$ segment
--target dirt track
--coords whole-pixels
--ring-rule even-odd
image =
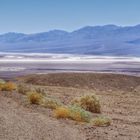
[[[140,78],[136,77],[119,75],[93,74],[69,74],[63,75],[55,74],[57,75],[49,74],[51,75],[35,76],[29,76],[23,79],[29,83],[33,83],[37,84],[46,83],[47,86],[42,87],[46,88],[49,95],[54,96],[59,99],[67,105],[75,96],[80,96],[89,93],[95,92],[101,101],[102,110],[102,114],[111,118],[112,122],[111,126],[107,127],[98,127],[92,126],[88,124],[78,124],[73,121],[69,120],[58,120],[54,118],[51,110],[42,108],[38,106],[30,105],[26,102],[26,98],[22,95],[17,93],[12,93],[2,92],[0,98],[0,140],[64,140],[126,140],[139,140],[140,138]],[[52,78],[52,81],[48,80]]]

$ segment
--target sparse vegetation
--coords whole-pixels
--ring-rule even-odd
[[[91,121],[91,124],[97,126],[109,126],[111,124],[111,120],[109,118],[103,117],[95,117],[97,118],[93,118]]]
[[[10,82],[5,83],[7,82],[2,81],[1,83],[0,81],[0,90],[11,91],[17,89],[18,92],[22,94],[27,96],[28,99],[31,104],[36,104],[42,106],[46,108],[54,109],[54,114],[56,118],[66,118],[79,122],[85,122],[95,126],[106,126],[110,125],[111,122],[110,119],[103,117],[98,117],[92,118],[92,113],[99,113],[101,112],[101,108],[99,100],[95,94],[82,96],[83,97],[76,98],[72,101],[70,102],[71,104],[67,106],[66,106],[58,100],[52,97],[49,97],[46,92],[46,90],[44,87],[28,85],[24,83],[20,84],[19,83],[17,87],[14,83]]]
[[[88,95],[78,98],[74,99],[72,102],[73,105],[75,105],[79,106],[84,109],[91,112],[96,113],[100,113],[101,112],[101,108],[99,100],[96,96],[97,95],[91,94],[93,95]]]
[[[17,90],[19,94],[20,93],[24,95],[25,95],[29,92],[34,92],[44,95],[46,95],[46,90],[42,88],[38,87],[33,87],[26,84],[22,84],[24,83],[20,84],[17,86]]]
[[[40,93],[34,92],[28,92],[27,94],[28,100],[29,100],[31,104],[41,104],[43,97]]]
[[[55,117],[58,118],[66,118],[74,120],[80,122],[87,122],[97,126],[109,125],[110,123],[110,121],[108,119],[104,118],[98,118],[92,119],[90,111],[91,112],[101,113],[100,112],[100,106],[99,99],[94,95],[87,95],[80,98],[77,98],[72,101],[72,105],[70,106],[65,106],[59,101],[53,98],[47,97],[45,91],[40,88],[32,88],[32,91],[30,91],[31,89],[24,85],[19,85],[18,88],[18,92],[22,93],[23,94],[27,94],[28,100],[29,100],[31,104],[37,104],[42,106],[46,108],[55,109],[54,112]]]
[[[14,83],[10,82],[6,82],[8,83],[2,81],[1,83],[0,81],[0,90],[5,91],[11,91],[17,89],[18,92],[24,95],[27,95],[27,97],[30,103],[40,105],[46,108],[55,109],[54,112],[55,117],[58,118],[66,118],[80,122],[86,122],[96,126],[106,126],[110,125],[111,122],[110,119],[104,117],[100,117],[92,118],[90,112],[97,113],[101,113],[99,99],[95,96],[97,95],[88,95],[78,98],[74,99],[71,103],[73,105],[69,106],[65,106],[59,101],[53,98],[49,97],[46,96],[46,90],[42,89],[44,88],[36,87],[32,87],[28,86],[25,84],[19,84],[17,87]]]
[[[3,85],[4,84],[0,84],[0,91],[2,91]]]
[[[25,85],[26,84],[19,84],[17,88],[18,93],[20,93],[24,95],[25,95],[32,90],[31,89],[30,87]]]
[[[77,121],[84,122],[89,122],[91,118],[91,113],[87,111],[80,107],[76,106],[71,106],[69,107],[70,111],[70,118]]]
[[[38,87],[34,89],[37,93],[41,93],[42,95],[46,95],[47,93],[45,89],[43,88]]]
[[[54,112],[56,118],[68,118],[76,121],[83,122],[89,122],[91,118],[91,114],[83,109],[79,107],[75,106],[66,107],[64,106],[62,107],[56,108],[56,110]]]
[[[70,111],[68,107],[63,106],[61,107],[56,108],[56,110],[54,110],[54,114],[56,118],[70,118]]]
[[[46,97],[45,96],[42,102],[42,106],[47,107],[45,108],[56,109],[58,107],[62,106],[63,104],[59,101],[55,99]]]
[[[29,100],[31,104],[37,104],[41,105],[46,108],[55,109],[60,106],[63,104],[61,102],[57,100],[52,98],[46,97],[46,93],[45,90],[44,90],[40,88],[31,88],[25,85],[18,85],[18,92],[22,94],[27,95],[28,99]]]
[[[0,90],[5,91],[12,91],[16,89],[17,88],[16,84],[15,84],[12,82],[8,82],[6,83],[0,84]]]
[[[5,80],[1,79],[0,80],[0,84],[5,84],[7,82]]]

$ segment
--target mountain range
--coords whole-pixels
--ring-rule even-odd
[[[140,25],[132,26],[125,26],[125,27],[113,25],[105,25],[103,26],[87,26],[71,32],[69,32],[61,30],[51,30],[53,31],[39,33],[31,34],[16,33],[12,32],[3,34],[0,35],[0,52],[11,52],[42,53],[60,53],[81,54],[99,55],[103,55],[128,56],[140,56]]]

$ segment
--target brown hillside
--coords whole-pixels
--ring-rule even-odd
[[[23,78],[26,83],[34,84],[38,85],[53,86],[72,87],[85,88],[89,88],[103,90],[114,90],[119,89],[125,91],[130,91],[140,85],[140,77],[130,76],[126,75],[114,74],[103,74],[85,73],[61,73],[57,74],[51,74],[33,75],[27,76]]]

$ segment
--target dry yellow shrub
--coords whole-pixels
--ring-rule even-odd
[[[36,92],[28,92],[27,94],[28,100],[29,100],[31,104],[41,104],[43,97],[42,95]]]
[[[4,84],[0,84],[0,91],[2,91]]]
[[[103,117],[99,117],[95,118],[91,120],[91,124],[97,126],[109,126],[111,124],[111,120],[109,118]]]
[[[78,98],[74,99],[72,102],[73,105],[75,105],[79,106],[84,109],[91,112],[96,113],[100,113],[101,112],[101,108],[99,100],[96,96],[97,95],[92,94],[94,95],[88,95]]]
[[[79,107],[75,106],[72,106],[68,107],[61,107],[57,108],[54,112],[56,118],[68,118],[76,121],[83,122],[89,122],[91,118],[91,114],[83,109]]]
[[[70,114],[70,110],[66,107],[60,107],[56,108],[56,110],[54,112],[55,117],[58,118],[69,118]]]
[[[3,84],[1,87],[3,91],[11,91],[16,89],[17,88],[16,84],[15,84],[11,82],[6,82],[8,83]]]

